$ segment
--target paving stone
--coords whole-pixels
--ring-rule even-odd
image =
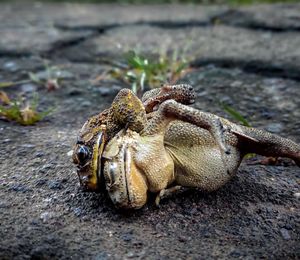
[[[281,31],[300,31],[300,9],[299,5],[284,5],[278,4],[276,5],[265,5],[253,6],[241,7],[237,9],[230,9],[220,14],[212,19],[217,23],[223,23],[229,25],[259,30],[268,30],[280,32]]]
[[[64,28],[80,28],[106,26],[118,24],[155,21],[169,21],[178,22],[195,20],[204,22],[208,22],[210,17],[228,9],[227,7],[213,6],[177,5],[119,5],[117,4],[113,5],[105,4],[99,5],[89,4],[85,5],[79,4],[62,4],[60,5],[40,3],[31,5],[21,3],[17,6],[7,4],[2,5],[0,20],[7,24],[12,21],[15,23],[21,23],[26,22],[34,25],[41,24],[54,24]],[[15,15],[17,14],[22,15],[22,18]]]
[[[95,5],[26,3],[22,1],[17,5],[13,3],[0,3],[0,32],[4,36],[0,40],[0,81],[14,81],[28,78],[28,72],[45,72],[45,58],[49,59],[49,65],[58,66],[64,77],[58,90],[48,93],[42,85],[35,90],[22,87],[26,91],[37,91],[41,102],[38,109],[45,110],[50,107],[55,107],[55,112],[49,117],[33,126],[26,127],[0,120],[1,143],[0,156],[0,202],[1,227],[0,258],[9,259],[45,258],[54,259],[119,259],[123,257],[165,259],[212,259],[244,258],[299,259],[299,169],[290,160],[277,166],[251,165],[244,161],[239,168],[239,174],[220,190],[210,194],[195,190],[184,192],[162,202],[159,209],[153,205],[153,198],[142,210],[126,213],[115,210],[107,194],[83,192],[79,187],[76,169],[67,153],[71,150],[79,130],[88,117],[97,113],[110,105],[116,92],[127,85],[115,80],[96,80],[106,71],[112,68],[108,61],[118,62],[126,50],[136,48],[143,52],[154,53],[187,48],[187,54],[196,60],[194,70],[179,81],[194,85],[198,97],[193,107],[232,119],[219,104],[221,100],[241,113],[253,126],[272,131],[300,142],[299,41],[299,4],[246,6],[231,8],[220,6],[168,5],[162,6]],[[4,88],[10,96],[14,97],[23,89],[19,87]]]
[[[59,30],[53,27],[31,26],[25,24],[17,28],[7,27],[3,28],[3,27],[0,28],[0,32],[1,36],[0,41],[0,52],[4,53],[7,52],[11,52],[15,51],[17,53],[31,53],[35,54],[50,51],[59,45],[63,45],[80,39],[88,36],[92,33],[89,31],[77,32],[69,31],[67,32]]]
[[[292,65],[300,64],[300,34],[292,32],[282,33],[278,34],[270,32],[250,30],[220,25],[221,26],[187,28],[183,30],[162,29],[149,26],[136,26],[120,27],[109,31],[105,34],[88,40],[82,43],[78,46],[71,47],[62,53],[71,59],[95,60],[100,57],[121,57],[126,51],[134,49],[142,53],[155,53],[178,50],[180,54],[186,49],[186,56],[202,59],[232,59],[248,61],[249,62],[255,60],[271,63],[278,66],[283,64],[291,66]],[[86,52],[75,52],[79,55],[73,55],[74,52],[80,48],[89,50]]]

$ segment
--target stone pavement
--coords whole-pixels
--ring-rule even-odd
[[[86,194],[79,190],[74,168],[67,155],[76,137],[77,131],[88,117],[109,106],[115,94],[124,84],[115,80],[91,83],[104,71],[113,67],[112,63],[120,61],[126,51],[133,49],[149,55],[175,51],[191,59],[191,65],[196,69],[180,80],[194,85],[199,96],[194,107],[228,117],[218,103],[223,102],[233,107],[246,117],[253,126],[260,127],[300,142],[300,4],[259,5],[230,8],[225,6],[161,5],[146,6],[75,4],[48,4],[21,2],[17,4],[0,3],[0,81],[16,81],[28,78],[28,72],[46,73],[45,60],[61,69],[63,79],[58,90],[48,93],[44,87],[33,84],[16,86],[4,90],[13,97],[20,93],[30,97],[35,90],[40,94],[41,108],[55,106],[56,110],[49,118],[31,127],[22,127],[10,122],[0,121],[0,204],[1,226],[0,258],[9,259],[43,258],[134,259],[185,259],[188,255],[191,259],[240,258],[253,259],[258,258],[291,259],[300,257],[299,224],[299,170],[289,159],[276,166],[251,165],[255,159],[242,163],[238,176],[221,190],[211,194],[204,194],[199,191],[191,191],[163,202],[160,209],[155,208],[151,203],[138,212],[123,214],[115,210],[107,198],[100,194]]]

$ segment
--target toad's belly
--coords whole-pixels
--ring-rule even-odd
[[[236,172],[242,157],[238,149],[237,149],[231,144],[227,143],[230,147],[231,154],[225,157],[226,166],[224,165],[219,148],[208,131],[187,123],[177,121],[171,125],[166,134],[164,142],[166,149],[172,158],[175,164],[175,180],[179,185],[191,187],[197,187],[206,191],[212,191],[218,189],[228,181]]]

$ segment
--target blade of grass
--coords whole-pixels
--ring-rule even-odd
[[[10,82],[0,82],[0,88],[3,88],[10,87],[18,85],[32,82],[32,80],[20,80],[22,81]]]
[[[243,124],[244,126],[251,127],[251,126],[245,118],[237,111],[233,108],[225,104],[221,103],[221,105],[226,113],[228,114],[236,120]]]
[[[40,79],[39,79],[35,73],[29,72],[28,75],[31,81],[35,83],[40,84],[42,83]]]

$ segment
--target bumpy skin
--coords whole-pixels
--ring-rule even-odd
[[[99,190],[102,182],[102,173],[101,156],[106,143],[122,129],[127,128],[137,132],[141,131],[146,123],[146,116],[144,107],[141,101],[128,89],[122,89],[115,98],[111,107],[97,115],[93,116],[87,120],[80,131],[77,141],[73,148],[73,161],[77,168],[77,173],[81,185],[85,190],[94,191]]]
[[[159,109],[152,113],[142,131],[138,133],[130,129],[122,130],[109,141],[102,155],[105,159],[104,168],[104,175],[108,192],[116,207],[137,209],[143,206],[147,200],[147,191],[156,192],[161,196],[168,192],[169,187],[174,190],[174,185],[200,188],[205,191],[213,191],[219,188],[234,176],[244,155],[252,152],[263,155],[288,157],[294,160],[300,167],[300,146],[292,141],[264,131],[238,125],[209,113],[202,112],[174,101],[165,99],[165,92],[159,98],[160,92],[156,90],[156,92],[148,93],[144,101],[146,111],[150,112],[154,107]],[[151,100],[155,99],[154,106]]]
[[[166,84],[161,87],[161,88],[148,91],[143,95],[142,100],[144,106],[147,113],[150,113],[157,109],[159,104],[160,104],[164,101],[173,99],[182,104],[184,104],[188,105],[194,103],[196,96],[196,94],[192,86],[188,85],[189,84],[171,85]]]
[[[154,108],[165,100],[172,99],[185,104],[190,104],[196,98],[196,94],[191,86],[185,85],[165,85],[160,89],[155,89],[145,93],[144,97],[147,97],[145,105],[138,99],[130,89],[122,89],[117,95],[112,103],[111,107],[92,117],[87,120],[80,131],[76,143],[73,148],[73,161],[77,168],[77,173],[81,187],[88,191],[94,191],[101,190],[102,182],[102,153],[106,143],[122,129],[130,129],[139,133],[147,123],[146,114],[147,111],[152,112]],[[148,119],[152,114],[148,114]]]

